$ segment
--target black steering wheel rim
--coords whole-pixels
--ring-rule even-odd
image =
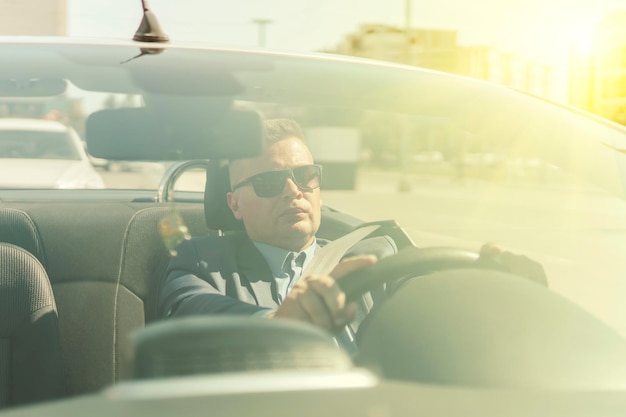
[[[493,268],[493,265],[482,262],[480,256],[477,252],[463,249],[447,247],[439,247],[419,248],[411,246],[402,249],[395,255],[381,259],[372,267],[353,272],[339,279],[338,284],[345,294],[348,301],[354,301],[360,296],[384,284],[391,284],[403,279],[421,276],[437,271],[452,269],[479,268]]]

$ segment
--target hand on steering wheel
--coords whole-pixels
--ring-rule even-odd
[[[524,256],[515,254],[490,246],[484,246],[481,254],[468,250],[444,247],[420,248],[411,246],[400,250],[398,254],[381,259],[374,266],[353,272],[341,278],[338,282],[348,301],[353,301],[359,296],[385,283],[394,283],[406,278],[411,278],[442,270],[467,268],[492,269],[508,272],[525,277],[547,286],[547,281],[541,265]]]

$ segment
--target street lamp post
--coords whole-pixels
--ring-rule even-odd
[[[272,23],[272,20],[268,19],[254,19],[253,18],[252,23],[258,25],[258,35],[257,40],[259,48],[260,47],[265,47],[266,45],[266,26],[271,23]]]
[[[410,147],[410,123],[406,122],[402,127],[400,159],[401,167],[401,174],[398,186],[398,191],[403,192],[407,192],[411,191],[411,185],[408,179],[408,170]],[[410,40],[411,18],[411,0],[405,0],[405,19],[404,54],[403,60],[405,64],[410,65]]]

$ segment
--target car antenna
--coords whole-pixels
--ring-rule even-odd
[[[147,0],[142,0],[143,15],[141,23],[133,37],[133,40],[143,42],[164,43],[169,42],[169,37],[162,29],[155,14],[151,11]],[[139,54],[121,62],[123,64],[145,55],[152,55],[161,53],[165,50],[162,48],[140,48],[140,52]]]
[[[143,14],[142,20],[132,40],[144,42],[169,42],[169,37],[162,29],[155,14],[151,11],[147,0],[142,0]]]

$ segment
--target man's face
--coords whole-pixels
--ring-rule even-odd
[[[248,235],[252,240],[294,251],[300,251],[311,244],[320,224],[320,210],[321,204],[319,187],[308,192],[300,189],[289,177],[285,182],[281,193],[274,197],[266,198],[258,197],[250,183],[227,194],[228,203],[235,217],[243,222]],[[306,145],[298,137],[281,140],[269,146],[260,157],[235,161],[230,167],[231,187],[261,172],[290,169],[305,165],[313,165],[313,159]]]

